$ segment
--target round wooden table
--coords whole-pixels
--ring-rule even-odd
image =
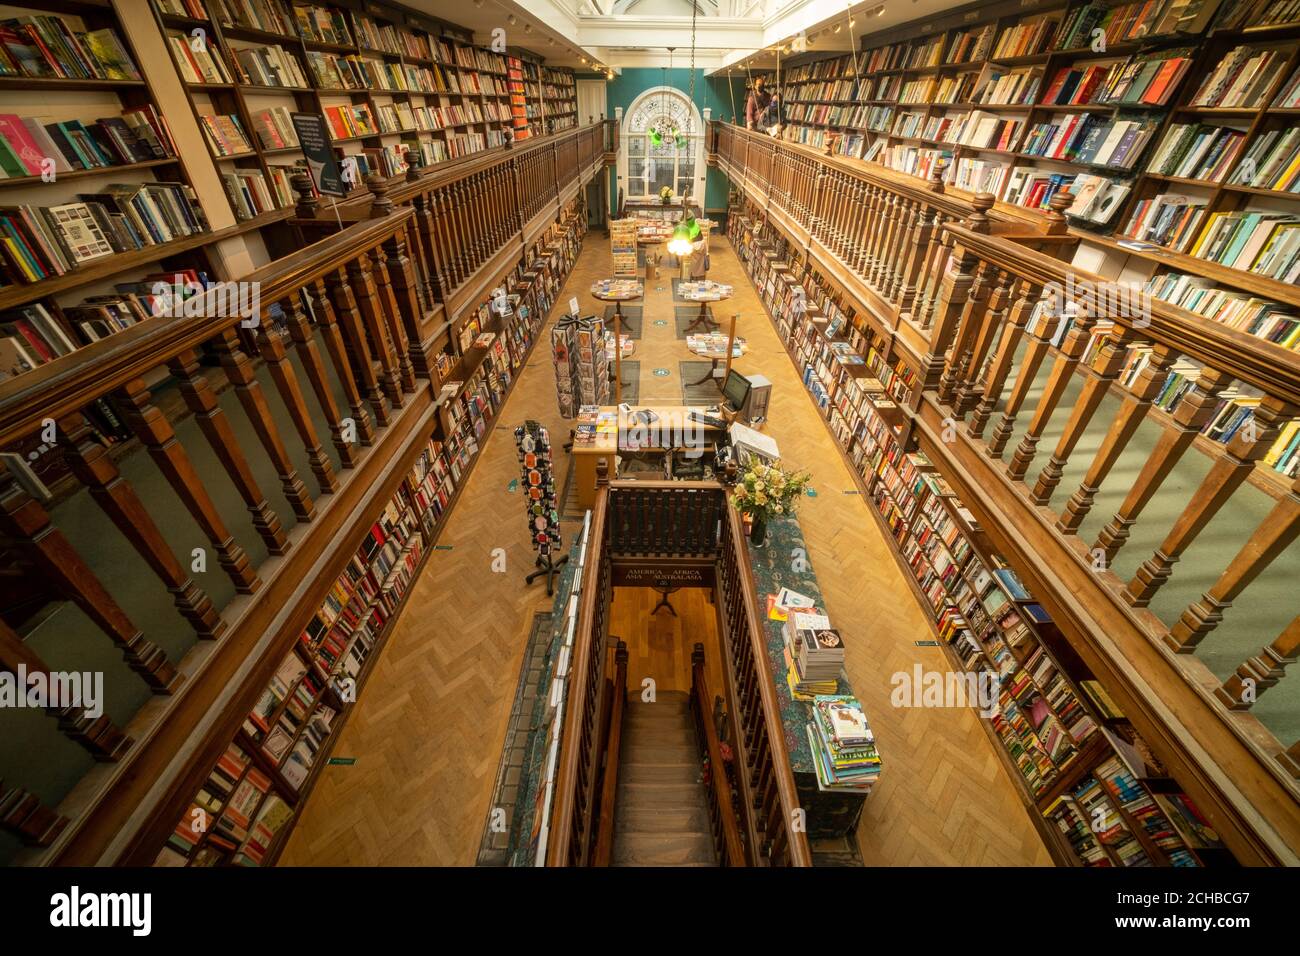
[[[687,383],[692,386],[700,385],[711,379],[721,387],[715,375],[720,363],[726,363],[728,358],[728,347],[726,342],[717,343],[715,339],[711,339],[708,343],[702,343],[698,340],[693,344],[688,337],[687,347],[693,354],[710,360],[712,366],[706,375],[696,381]],[[747,350],[747,344],[743,338],[737,337],[732,341],[731,355],[732,359],[744,354]]]
[[[735,291],[728,286],[722,286],[709,280],[687,280],[678,283],[677,294],[688,301],[700,303],[700,311],[697,317],[686,327],[685,332],[700,331],[713,332],[720,326],[710,318],[708,308],[710,303],[725,301],[731,298]],[[706,288],[686,295],[682,290],[684,286],[702,286]]]
[[[590,293],[594,299],[615,303],[614,322],[614,333],[618,341],[620,336],[623,320],[620,303],[640,298],[643,294],[643,285],[640,279],[605,279],[592,283]],[[621,403],[621,391],[624,384],[621,377],[621,348],[615,350],[615,382],[617,403]]]

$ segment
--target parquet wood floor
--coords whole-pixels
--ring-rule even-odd
[[[510,430],[527,417],[542,421],[557,438],[568,431],[555,409],[553,374],[545,347],[533,353],[438,544],[450,549],[433,552],[333,753],[357,759],[355,765],[325,767],[280,860],[285,865],[471,865],[476,854],[532,612],[550,606],[540,583],[525,589],[521,577],[532,564],[518,497],[507,489],[518,470]],[[804,501],[800,518],[831,618],[847,637],[849,676],[875,728],[886,767],[866,807],[858,836],[867,865],[1049,865],[1050,859],[971,709],[897,709],[890,706],[891,675],[914,666],[947,671],[947,659],[939,647],[916,647],[914,641],[933,638],[920,609],[748,281],[725,239],[713,238],[711,278],[735,285],[736,297],[715,309],[720,320],[739,312],[739,331],[752,347],[736,368],[766,375],[775,387],[769,427],[787,459],[813,471],[817,495]],[[674,332],[669,274],[647,285],[643,334],[637,344],[642,402],[678,403],[677,361],[691,357]],[[712,613],[706,601],[681,591],[671,598],[684,620],[661,613],[645,630],[646,665],[679,682],[694,639],[692,620]],[[558,303],[576,295],[587,312],[599,306],[587,293],[592,281],[609,273],[608,241],[592,234]],[[614,634],[641,622],[657,595],[632,591],[616,604]],[[492,550],[501,546],[508,554],[508,573],[492,573]],[[562,475],[568,458],[557,448],[556,472]],[[679,650],[664,643],[681,634],[688,644]]]

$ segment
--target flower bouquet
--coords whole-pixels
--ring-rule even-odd
[[[754,546],[761,546],[765,538],[767,522],[773,518],[794,513],[811,479],[807,471],[786,471],[779,460],[769,464],[755,463],[741,475],[733,491],[733,502],[739,512],[749,518],[751,524],[750,539]]]
[[[662,204],[666,206],[671,203],[673,196],[673,192],[672,188],[668,186],[663,186],[660,191],[659,194]]]

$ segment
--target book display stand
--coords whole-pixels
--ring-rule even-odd
[[[554,556],[561,545],[561,539],[552,465],[551,444],[548,430],[537,422],[530,420],[515,429],[515,437],[526,495],[525,504],[529,531],[537,556],[535,565],[538,569],[526,575],[526,583],[530,584],[537,578],[545,574],[548,596],[553,595],[554,579],[560,567],[567,562],[568,555]]]

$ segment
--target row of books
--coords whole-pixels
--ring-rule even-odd
[[[269,179],[259,170],[238,169],[221,174],[222,183],[238,221],[246,221],[262,214],[294,205],[295,195],[291,185],[291,176],[297,171],[294,167],[270,166]]]
[[[1293,309],[1250,294],[1222,288],[1211,280],[1174,272],[1156,274],[1149,280],[1144,288],[1151,296],[1207,318],[1275,342],[1285,348],[1294,350],[1300,347],[1300,318]]]
[[[35,15],[0,20],[0,75],[46,78],[139,81],[140,74],[125,46],[112,28],[84,31],[63,17],[52,15]]]
[[[159,114],[150,106],[123,111],[123,116],[98,119],[90,123],[74,120],[43,124],[36,119],[15,114],[0,114],[0,178],[40,177],[51,181],[61,172],[111,167],[155,160],[174,155],[170,134]]]
[[[1127,118],[1086,112],[1058,115],[1048,121],[1032,124],[1019,151],[1025,154],[1075,163],[1125,169],[1131,169],[1158,129],[1159,121],[1151,117]]]
[[[76,306],[37,302],[0,315],[0,380],[18,375],[72,352],[84,345],[109,336],[155,316],[171,305],[155,292],[160,285],[198,290],[207,287],[207,276],[189,269],[178,273],[150,275],[139,281],[116,284],[114,291],[89,296]]]
[[[207,230],[206,218],[190,186],[167,181],[129,184],[109,184],[98,193],[82,195],[79,201],[44,207],[29,205],[0,208],[0,265],[6,282],[28,283],[67,273],[87,262],[118,253],[162,244]]]
[[[176,32],[168,32],[166,39],[178,72],[184,81],[191,84],[226,84],[231,82],[231,77],[223,59],[213,46],[201,38],[190,37]]]

